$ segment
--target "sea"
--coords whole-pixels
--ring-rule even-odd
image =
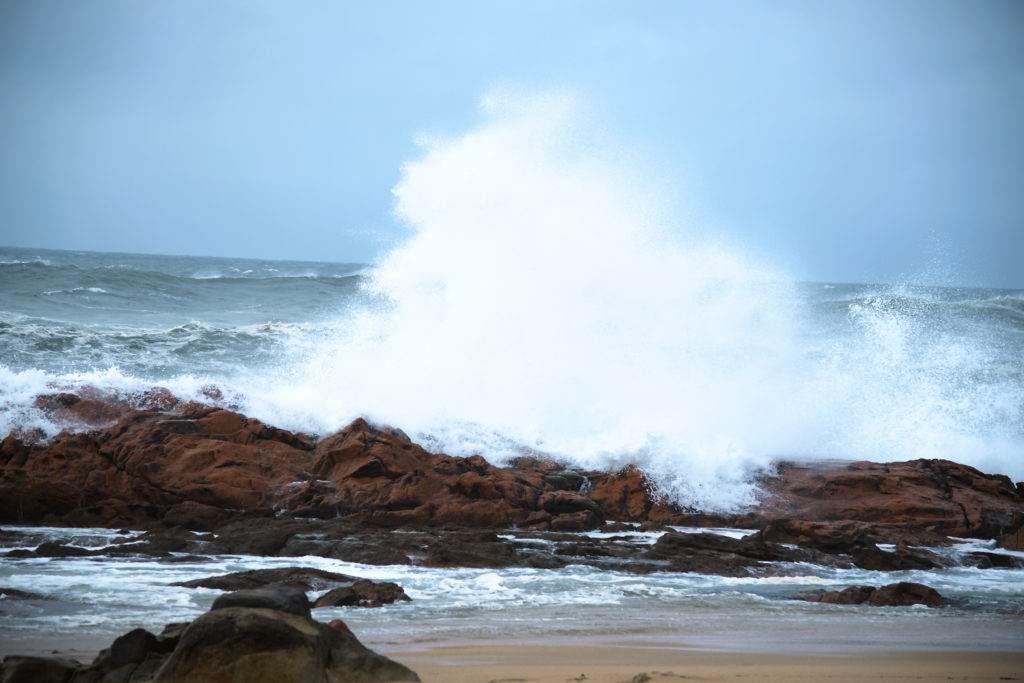
[[[647,302],[621,273],[608,273],[599,283],[610,298],[592,300],[588,290],[570,311],[563,291],[540,292],[525,267],[498,301],[494,283],[418,283],[431,291],[392,290],[387,271],[369,264],[283,261],[2,248],[0,252],[0,432],[36,427],[51,435],[59,429],[32,405],[39,393],[85,390],[128,400],[154,386],[253,415],[276,426],[324,435],[361,415],[402,428],[430,449],[502,460],[526,451],[542,451],[573,465],[608,468],[635,461],[652,473],[663,492],[692,507],[735,509],[756,493],[751,478],[780,458],[892,460],[940,456],[1024,479],[1024,291],[765,281],[683,283],[697,290]],[[91,647],[138,626],[158,631],[165,623],[192,619],[210,606],[218,591],[172,587],[170,583],[235,571],[300,564],[402,585],[413,601],[376,609],[338,608],[317,611],[320,619],[342,618],[370,647],[392,653],[462,643],[643,642],[659,647],[812,652],[901,649],[981,649],[1016,651],[1024,640],[1024,569],[951,569],[886,573],[795,564],[771,577],[732,578],[672,572],[644,576],[579,566],[556,569],[453,569],[360,565],[322,558],[210,557],[167,562],[139,556],[0,559],[0,587],[43,593],[50,600],[0,600],[0,649]],[[941,610],[820,605],[791,599],[801,591],[900,581],[926,582],[953,601]],[[96,549],[131,531],[4,526],[3,549],[32,548],[47,539]],[[980,550],[1010,554],[985,541],[962,539],[940,553]],[[636,531],[635,543],[653,543],[659,534]],[[614,305],[629,308],[618,325]]]
[[[919,282],[956,281],[940,272],[889,283],[809,282],[791,276],[778,260],[715,229],[664,176],[586,127],[563,98],[524,103],[487,99],[486,121],[458,137],[423,136],[420,156],[403,165],[394,193],[395,238],[371,263],[350,263],[329,245],[345,244],[345,233],[325,235],[322,262],[0,248],[0,436],[14,431],[52,436],[60,429],[33,405],[38,394],[79,390],[128,401],[155,386],[311,435],[328,435],[358,417],[400,428],[429,450],[502,462],[524,453],[542,453],[573,467],[610,469],[633,463],[645,470],[657,493],[696,510],[736,510],[757,500],[756,476],[781,460],[888,461],[941,457],[1024,481],[1024,290],[923,286]],[[337,613],[367,644],[388,651],[459,641],[554,642],[559,638],[661,641],[672,647],[837,651],[845,647],[1019,650],[1024,640],[1024,570],[967,568],[885,573],[794,565],[769,577],[734,578],[668,573],[643,576],[588,568],[486,570],[359,566],[322,558],[211,557],[170,563],[141,558],[0,558],[0,587],[41,592],[55,599],[38,603],[0,599],[0,643],[83,638],[188,619],[210,606],[214,592],[170,587],[169,582],[295,562],[403,585],[413,601],[374,610],[346,608]],[[842,607],[791,600],[801,589],[889,583],[917,579],[951,598],[947,609]],[[33,547],[47,537],[91,548],[109,543],[116,530],[3,528],[6,547]],[[637,533],[636,543],[653,543],[656,536]],[[200,249],[183,237],[182,253]]]

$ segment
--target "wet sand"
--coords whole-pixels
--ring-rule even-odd
[[[548,646],[451,646],[416,652],[392,653],[393,657],[415,670],[424,683],[671,683],[678,681],[827,681],[831,683],[870,681],[987,681],[1024,680],[1024,653],[957,651],[845,652],[840,655],[769,653],[743,653],[687,649],[656,643],[637,644],[632,642],[619,645],[603,643],[598,647],[579,644]]]
[[[1024,652],[990,651],[967,651],[844,649],[840,653],[763,652],[711,650],[704,647],[653,641],[606,641],[585,643],[573,638],[550,645],[443,644],[420,650],[393,645],[378,650],[415,670],[424,683],[674,683],[678,681],[826,681],[830,683],[881,681],[888,683],[942,681],[1024,681]],[[70,657],[84,663],[90,663],[99,649],[110,646],[109,639],[87,639],[77,643],[27,639],[15,643],[0,643],[0,654],[27,654]]]

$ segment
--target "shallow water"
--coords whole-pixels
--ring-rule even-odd
[[[1015,651],[1024,640],[1024,569],[951,569],[923,572],[878,572],[791,565],[792,577],[734,578],[694,574],[658,573],[642,576],[575,565],[559,569],[443,569],[409,566],[367,566],[318,557],[215,556],[196,560],[157,561],[150,558],[4,558],[0,565],[0,586],[47,595],[47,600],[0,599],[0,641],[4,654],[18,651],[18,645],[47,640],[65,648],[81,642],[107,641],[138,626],[157,632],[167,623],[192,620],[207,610],[221,591],[168,586],[175,582],[258,568],[305,566],[401,585],[413,601],[376,608],[324,608],[313,612],[318,621],[342,618],[366,644],[384,651],[405,651],[470,642],[549,644],[560,639],[657,641],[698,648],[753,651],[824,652],[852,649],[961,649]],[[794,594],[813,589],[837,590],[850,585],[882,585],[904,580],[927,583],[951,600],[951,606],[937,609],[826,605],[793,600]],[[36,546],[42,540],[56,540],[86,547],[103,547],[119,534],[113,530],[4,527],[4,549]]]

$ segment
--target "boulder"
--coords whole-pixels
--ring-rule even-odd
[[[901,582],[881,587],[873,592],[868,601],[873,606],[908,606],[920,604],[930,607],[936,607],[948,605],[949,601],[931,587],[922,584],[909,582]]]
[[[840,591],[819,591],[798,596],[799,599],[816,602],[847,605],[868,603],[872,606],[909,606],[920,604],[930,607],[937,607],[949,604],[948,600],[931,587],[919,583],[901,582],[877,588],[870,586],[852,586]]]
[[[193,588],[208,588],[226,591],[261,588],[272,584],[300,589],[304,591],[321,590],[343,584],[350,584],[359,579],[351,576],[308,567],[287,567],[244,571],[181,582],[176,582],[171,585]]]
[[[217,600],[211,610],[189,624],[169,624],[158,637],[140,628],[122,635],[87,667],[68,659],[19,656],[7,656],[0,672],[2,683],[373,683],[389,681],[419,681],[417,675],[407,667],[365,648],[340,619],[324,625],[309,618],[309,604],[302,590],[278,586],[226,594]]]
[[[79,662],[73,659],[10,655],[4,658],[2,667],[0,671],[2,683],[68,683],[80,666]]]
[[[320,596],[313,605],[314,608],[345,606],[376,607],[400,601],[410,601],[409,597],[399,585],[392,582],[375,582],[365,579],[355,581],[349,586],[345,586],[334,589]]]
[[[265,595],[273,591],[261,589],[264,594],[256,596],[257,591],[248,591],[222,596],[223,603],[192,622],[183,632],[173,652],[157,673],[154,683],[183,683],[187,681],[206,681],[224,683],[297,683],[403,681],[418,681],[416,674],[402,665],[365,648],[347,628],[339,628],[317,622],[293,609],[291,602],[306,596],[295,589],[274,588],[282,594],[276,598]],[[286,605],[287,611],[268,607],[276,604]]]
[[[212,605],[210,611],[240,607],[265,609],[292,614],[306,618],[310,617],[310,611],[311,607],[305,592],[295,587],[275,585],[266,587],[238,590],[219,596]]]

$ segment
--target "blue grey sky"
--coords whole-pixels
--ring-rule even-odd
[[[1024,3],[1014,0],[707,1],[497,0],[371,2],[236,0],[0,0],[0,245],[309,260],[371,261],[401,238],[391,190],[401,177],[401,164],[420,153],[413,139],[423,131],[454,136],[478,122],[477,101],[490,87],[568,88],[583,94],[610,137],[680,183],[701,217],[736,242],[766,255],[800,279],[861,282],[924,281],[1024,288]]]

